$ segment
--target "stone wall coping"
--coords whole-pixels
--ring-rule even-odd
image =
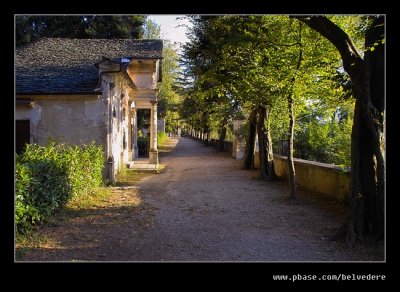
[[[342,173],[350,174],[351,170],[352,169],[348,167],[342,168],[338,166],[330,164],[318,162],[307,160],[296,158],[294,158],[294,162],[305,165],[310,166],[310,165],[316,167],[329,169],[329,170]],[[274,154],[274,158],[277,158],[283,160],[287,160],[287,157],[285,156],[278,155]]]

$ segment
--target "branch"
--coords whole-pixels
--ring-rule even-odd
[[[338,50],[342,58],[343,62],[343,66],[347,73],[353,78],[357,73],[363,60],[349,36],[339,27],[325,16],[291,16],[303,22],[313,29],[318,32],[332,43]]]

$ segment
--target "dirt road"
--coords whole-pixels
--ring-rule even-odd
[[[267,182],[256,179],[257,172],[241,170],[239,161],[233,159],[226,153],[220,153],[193,140],[185,138],[172,138],[169,143],[177,143],[174,151],[161,157],[161,161],[166,167],[162,174],[145,176],[138,184],[138,190],[120,190],[116,198],[126,203],[116,206],[115,202],[107,208],[66,220],[52,226],[44,225],[41,231],[58,241],[58,246],[34,249],[23,256],[21,260],[61,261],[240,261],[358,261],[383,260],[383,249],[381,245],[377,247],[363,247],[351,253],[342,242],[333,242],[328,239],[335,229],[340,226],[340,218],[333,213],[322,209],[307,199],[294,203],[287,199],[289,194],[286,184],[281,182]]]

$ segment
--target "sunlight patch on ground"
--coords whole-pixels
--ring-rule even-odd
[[[128,205],[131,206],[138,206],[141,202],[138,189],[132,188],[126,190],[121,188],[114,188],[105,187],[99,188],[94,193],[77,197],[72,199],[67,205],[66,207],[73,210],[92,209],[107,207],[119,207]]]

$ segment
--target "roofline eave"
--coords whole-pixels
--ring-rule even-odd
[[[18,96],[37,95],[102,95],[102,91],[81,91],[79,92],[16,92],[15,94],[18,99],[20,97]],[[22,98],[24,98],[23,96]]]

